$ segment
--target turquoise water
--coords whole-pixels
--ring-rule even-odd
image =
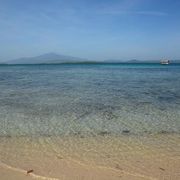
[[[180,65],[136,64],[65,64],[63,65],[4,65],[0,66],[0,136],[37,136],[82,135],[80,136],[113,134],[118,135],[127,134],[138,135],[160,133],[180,133]]]

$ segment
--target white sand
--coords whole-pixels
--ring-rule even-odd
[[[118,179],[133,180],[139,180],[143,179],[151,180],[162,179],[180,180],[180,140],[179,136],[171,135],[157,135],[159,136],[154,136],[139,138],[125,136],[123,137],[113,137],[83,138],[50,138],[52,137],[35,139],[23,138],[1,138],[0,151],[0,170],[1,180],[30,179],[36,178],[37,179],[45,179],[80,180],[114,180]],[[26,171],[33,168],[34,172],[27,176]]]

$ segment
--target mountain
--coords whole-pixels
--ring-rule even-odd
[[[115,60],[111,59],[113,60],[106,60],[103,62],[108,63],[123,63],[136,64],[153,63],[159,64],[160,62],[160,60],[141,60],[133,59],[124,61],[122,60]],[[179,65],[180,61],[180,60],[170,60],[170,63],[174,64],[173,63],[177,64],[178,63]]]
[[[141,61],[136,59],[130,59],[132,60],[128,60],[127,63],[141,63]]]
[[[102,62],[107,63],[119,63],[126,62],[124,60],[116,59],[107,59]]]
[[[159,60],[139,60],[135,59],[127,60],[113,59],[109,59],[102,61],[89,61],[91,60],[70,56],[62,55],[54,53],[47,53],[39,56],[31,57],[25,57],[12,60],[2,63],[0,64],[51,64],[68,63],[158,63],[161,61]],[[172,60],[171,63],[180,63],[180,60]]]
[[[47,54],[43,54],[39,56],[31,57],[25,57],[12,60],[11,60],[5,63],[10,64],[42,64],[59,63],[68,63],[83,62],[87,62],[88,60],[86,59],[75,57],[63,55],[58,54],[54,53],[45,53]]]

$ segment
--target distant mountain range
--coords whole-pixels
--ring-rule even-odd
[[[63,55],[58,54],[54,53],[47,53],[38,56],[32,57],[25,57],[12,60],[2,63],[0,64],[52,64],[69,63],[158,63],[161,61],[159,60],[147,60],[145,61],[134,59],[126,61],[122,60],[114,59],[110,59],[102,61],[94,61],[83,58],[76,57]],[[173,60],[170,62],[175,63],[180,63],[180,60]]]
[[[149,63],[160,63],[161,60],[136,60],[138,59],[126,60],[127,61],[123,60],[113,59],[108,59],[110,60],[106,60],[102,62],[109,63],[130,63],[135,64],[138,63],[136,64]],[[180,63],[180,60],[170,60],[171,63]]]
[[[54,53],[47,53],[39,56],[31,57],[25,57],[12,60],[5,62],[8,64],[43,64],[60,63],[66,63],[81,62],[85,62],[89,60],[86,59],[75,57],[63,55],[58,54]]]

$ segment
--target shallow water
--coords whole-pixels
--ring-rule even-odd
[[[1,122],[0,133],[1,136],[41,136],[81,134],[85,135],[114,134],[118,135],[124,133],[134,134],[171,133],[180,133],[180,65],[171,65],[165,66],[154,64],[117,64],[87,65],[83,64],[81,65],[30,65],[0,66],[0,124]]]

